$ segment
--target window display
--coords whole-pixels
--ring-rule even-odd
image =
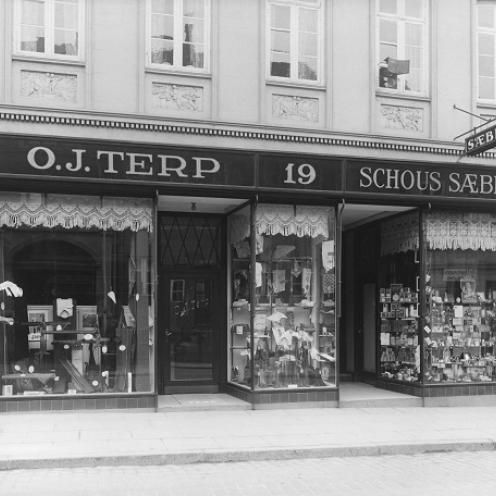
[[[417,258],[419,243],[419,212],[415,212],[397,216],[381,223],[381,257],[379,265],[379,371],[382,378],[410,382],[420,381],[420,350],[418,334],[419,320],[419,263]]]
[[[0,274],[3,290],[0,294],[0,375],[2,395],[34,396],[52,394],[128,393],[138,391],[151,391],[153,386],[153,303],[150,279],[151,227],[151,203],[143,200],[12,193],[3,193],[0,208]]]
[[[495,368],[496,316],[496,242],[494,235],[495,214],[444,212],[430,212],[426,215],[425,230],[426,245],[426,313],[424,331],[424,374],[426,383],[461,383],[488,382],[496,380]]]
[[[231,219],[232,274],[231,364],[231,381],[256,389],[313,387],[335,385],[335,346],[336,342],[335,305],[335,254],[333,209],[324,207],[261,204],[256,207],[255,220],[256,258],[255,267],[251,270],[249,234],[250,218],[248,209]]]

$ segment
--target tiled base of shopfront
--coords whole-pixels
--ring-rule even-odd
[[[334,408],[419,407],[496,406],[496,384],[421,386],[407,385],[377,380],[374,385],[369,382],[343,382],[338,389],[297,392],[274,391],[262,393],[253,393],[233,387],[224,388],[224,392],[220,393],[169,395],[159,396],[151,394],[121,397],[111,396],[82,396],[63,398],[15,398],[1,398],[0,403],[0,413],[59,411],[122,410],[141,410],[165,412],[171,411],[244,409]]]

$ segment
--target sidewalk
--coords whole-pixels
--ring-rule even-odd
[[[424,452],[496,450],[496,407],[465,407],[443,408],[390,407],[386,408],[322,408],[279,410],[224,410],[152,412],[134,411],[101,411],[0,414],[0,470],[8,469],[108,465],[145,465],[300,458],[392,454],[411,454]]]

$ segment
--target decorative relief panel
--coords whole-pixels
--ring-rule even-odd
[[[152,103],[154,107],[162,109],[178,111],[202,112],[203,108],[203,87],[190,86],[165,83],[152,83]]]
[[[424,113],[423,109],[419,108],[408,107],[392,105],[381,105],[381,109],[380,113],[381,117],[381,125],[385,128],[419,133],[423,131],[423,127]]]
[[[21,73],[21,96],[38,100],[42,100],[46,102],[67,103],[73,103],[77,102],[77,75],[69,74],[60,74],[22,70]]]
[[[273,94],[272,97],[272,115],[277,118],[303,122],[309,122],[314,123],[319,121],[319,100],[316,98],[312,98],[296,96]]]

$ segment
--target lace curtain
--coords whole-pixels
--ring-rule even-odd
[[[419,249],[419,213],[413,212],[385,221],[381,223],[381,254],[384,255],[405,252],[410,250],[414,251]]]
[[[257,234],[273,235],[280,234],[284,236],[295,235],[299,237],[308,236],[314,238],[321,237],[325,239],[329,239],[329,224],[332,219],[331,215],[331,209],[327,207],[259,204],[257,208],[256,219],[256,226]]]
[[[427,215],[426,224],[426,239],[428,248],[434,250],[469,250],[496,251],[496,214],[482,213],[436,212],[431,212]]]
[[[5,192],[0,195],[0,227],[16,228],[21,227],[42,227],[49,228],[60,227],[66,229],[78,228],[85,229],[95,228],[103,230],[122,231],[128,229],[135,231],[144,230],[153,231],[151,200],[139,199],[68,195],[44,195],[37,193],[21,193]]]

